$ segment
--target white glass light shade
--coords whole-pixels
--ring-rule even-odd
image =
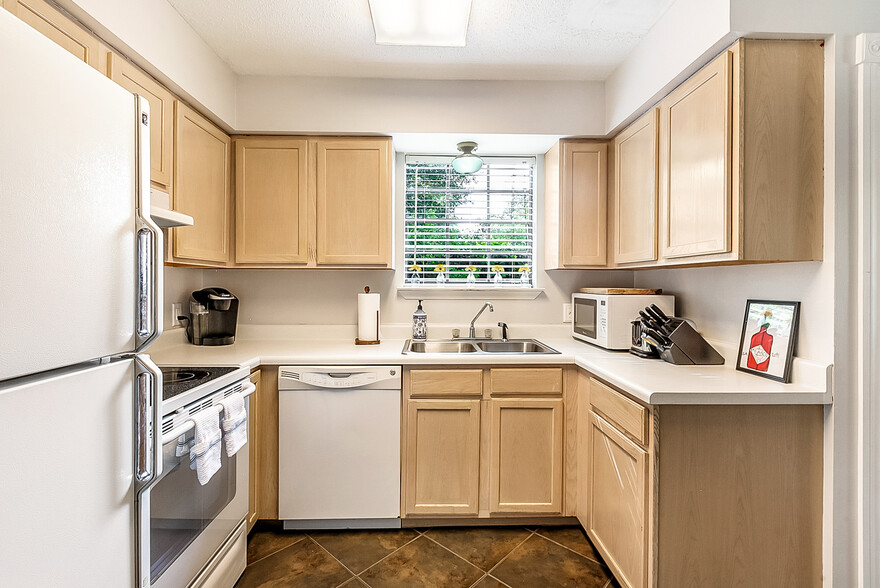
[[[468,153],[459,156],[454,159],[451,164],[453,169],[458,173],[463,174],[471,174],[480,170],[483,163],[479,157],[473,154]]]
[[[451,164],[454,171],[461,174],[471,174],[476,172],[482,168],[483,160],[471,152],[477,148],[477,143],[470,141],[457,143],[457,149],[463,153],[454,159]]]
[[[466,36],[472,0],[369,0],[370,10],[375,32],[376,45],[403,45],[464,47],[466,43]]]

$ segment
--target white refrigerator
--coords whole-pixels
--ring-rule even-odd
[[[138,492],[157,472],[156,446],[161,435],[152,435],[153,423],[158,421],[161,375],[143,351],[160,333],[162,232],[149,220],[149,112],[146,104],[6,12],[0,9],[0,272],[0,585],[19,587],[80,585],[116,587],[133,586],[139,576],[135,507]]]

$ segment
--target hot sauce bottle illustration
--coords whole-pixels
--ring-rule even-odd
[[[773,343],[773,336],[766,331],[770,325],[769,321],[772,314],[770,311],[765,311],[763,324],[761,325],[760,330],[751,337],[747,363],[747,367],[751,369],[764,372],[768,371],[771,350]]]

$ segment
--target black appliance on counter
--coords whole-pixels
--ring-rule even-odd
[[[659,358],[669,363],[680,365],[724,365],[724,359],[693,327],[692,322],[681,318],[669,317],[655,305],[651,305],[639,312],[640,318],[632,322],[632,346],[629,353],[645,358]]]
[[[227,345],[234,343],[237,324],[239,301],[232,293],[225,289],[217,287],[213,287],[192,292],[190,303],[189,316],[183,318],[187,320],[186,329],[187,338],[194,345],[216,346]]]

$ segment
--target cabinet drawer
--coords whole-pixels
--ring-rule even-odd
[[[482,369],[454,369],[452,370],[413,370],[409,371],[410,387],[410,397],[416,398],[423,397],[466,396],[482,396]]]
[[[533,395],[537,394],[558,395],[562,393],[562,368],[492,368],[490,372],[490,393],[494,395],[517,395],[522,394]]]
[[[595,379],[590,380],[590,402],[593,407],[628,434],[643,445],[647,445],[648,416],[648,410],[644,407],[631,400]]]

